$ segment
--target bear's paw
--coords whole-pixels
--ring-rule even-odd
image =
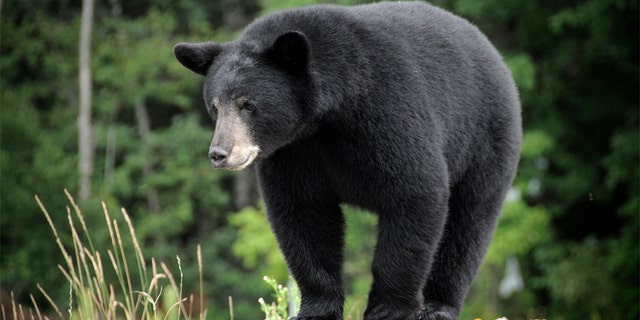
[[[454,312],[450,311],[448,307],[435,307],[432,305],[428,305],[417,312],[411,317],[410,317],[405,320],[453,320],[458,319]]]

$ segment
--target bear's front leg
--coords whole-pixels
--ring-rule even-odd
[[[266,164],[259,167],[260,182],[270,224],[289,268],[300,289],[301,297],[300,311],[295,320],[342,320],[344,297],[342,285],[342,269],[345,221],[337,200],[321,181],[325,181],[314,168],[298,171],[289,166],[283,170],[278,170],[279,163]]]
[[[301,295],[301,308],[296,320],[335,320],[342,319],[343,306],[344,300],[342,284],[343,238],[344,222],[338,205],[332,208],[306,208],[302,206],[291,206],[291,210],[277,211],[271,206],[269,217],[281,250],[289,268],[299,287]]]

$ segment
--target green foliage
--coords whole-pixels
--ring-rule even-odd
[[[283,0],[285,1],[279,0],[260,0],[260,5],[264,8],[262,12],[264,14],[280,10],[306,5],[310,5],[315,4],[322,1],[310,0]]]
[[[176,41],[171,38],[152,35],[169,35],[175,32],[176,26],[174,17],[166,13],[162,13],[152,7],[146,15],[134,20],[130,21],[119,18],[107,18],[102,22],[106,32],[97,36],[93,62],[94,75],[96,86],[106,88],[105,95],[113,95],[123,104],[131,107],[137,102],[153,100],[185,108],[193,105],[192,96],[186,94],[191,89],[196,87],[199,79],[184,73],[180,65],[176,65],[172,50],[158,52],[158,48],[171,48]],[[103,105],[98,103],[107,113],[112,110],[113,105]],[[103,99],[96,99],[97,103]]]
[[[616,290],[615,284],[607,273],[599,270],[608,264],[608,255],[605,251],[605,247],[592,237],[580,243],[574,243],[559,247],[552,247],[537,251],[537,258],[542,262],[541,266],[546,272],[544,283],[549,289],[554,299],[563,302],[556,306],[555,312],[562,314],[572,313],[577,315],[582,314],[584,318],[601,318],[610,317],[614,319],[620,318],[623,313],[615,299],[615,295],[594,295],[592,291],[612,292]]]
[[[245,267],[255,270],[261,274],[268,274],[282,282],[288,278],[288,273],[284,259],[278,248],[278,245],[266,219],[265,211],[263,205],[260,208],[248,207],[237,213],[229,217],[230,224],[238,228],[238,236],[236,241],[232,245],[232,250],[234,254],[242,259]]]
[[[76,136],[72,124],[75,120],[73,110],[67,107],[71,100],[72,91],[61,79],[75,79],[73,72],[73,63],[65,53],[73,46],[78,33],[76,20],[61,24],[35,7],[29,18],[40,22],[36,24],[13,24],[12,20],[3,15],[0,29],[2,40],[0,47],[2,54],[0,61],[0,155],[0,197],[1,201],[0,232],[2,247],[0,251],[0,285],[4,288],[29,288],[35,291],[37,282],[51,284],[55,295],[68,294],[59,275],[51,271],[50,262],[54,266],[62,261],[54,244],[46,240],[49,232],[45,223],[33,223],[42,216],[32,198],[37,192],[54,208],[64,208],[66,202],[54,196],[62,191],[62,185],[74,188],[77,175],[75,149]],[[22,300],[28,300],[28,291],[19,289],[15,294]],[[57,223],[64,223],[65,216],[53,217]],[[51,259],[37,259],[34,264],[34,257],[51,257]],[[24,41],[24,39],[39,39],[35,41]]]
[[[533,161],[539,158],[552,151],[554,146],[554,142],[553,138],[543,131],[539,130],[529,130],[524,134],[523,139],[522,145],[521,158],[525,161]]]
[[[347,293],[345,299],[345,318],[358,319],[364,314],[369,291],[372,281],[372,277],[370,270],[376,243],[377,235],[377,217],[371,213],[349,206],[341,206],[345,215],[347,226],[345,238],[346,243],[344,273],[344,280]]]
[[[504,207],[501,217],[490,248],[485,258],[485,264],[502,265],[506,262],[506,258],[512,256],[523,256],[530,253],[533,249],[548,242],[551,238],[549,222],[550,222],[550,214],[541,208],[527,206],[521,199],[507,202]]]
[[[261,14],[265,14],[276,11],[281,10],[297,7],[309,5],[320,4],[331,4],[350,5],[354,5],[366,3],[371,2],[366,0],[258,0],[262,8]]]
[[[536,72],[534,63],[529,55],[525,53],[514,54],[516,55],[505,56],[505,62],[511,71],[513,78],[517,85],[518,89],[521,93],[530,92],[535,89],[536,83],[535,72]]]

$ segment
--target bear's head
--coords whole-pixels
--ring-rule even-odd
[[[296,31],[289,31],[278,36],[267,45],[252,41],[239,40],[227,43],[206,42],[202,43],[179,43],[174,48],[174,53],[178,61],[187,68],[206,77],[204,88],[204,98],[207,109],[215,125],[214,135],[209,148],[209,155],[213,167],[231,170],[241,170],[260,157],[266,158],[282,147],[293,141],[308,128],[310,79],[309,64],[311,57],[310,44],[305,35]]]

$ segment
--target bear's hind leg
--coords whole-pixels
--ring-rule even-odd
[[[378,241],[372,266],[373,282],[366,311],[364,316],[364,320],[409,320],[423,304],[422,289],[427,280],[427,276],[424,271],[430,268],[444,225],[444,218],[446,210],[446,200],[436,203],[428,203],[431,201],[418,201],[410,200],[400,201],[401,205],[396,206],[396,212],[391,213],[385,212],[379,212],[378,235]]]
[[[467,189],[474,184],[468,184],[453,189],[449,203],[449,214],[444,233],[424,290],[425,307],[420,313],[418,319],[429,320],[452,320],[458,318],[464,299],[491,240],[507,189],[507,187],[495,188],[480,197]]]

